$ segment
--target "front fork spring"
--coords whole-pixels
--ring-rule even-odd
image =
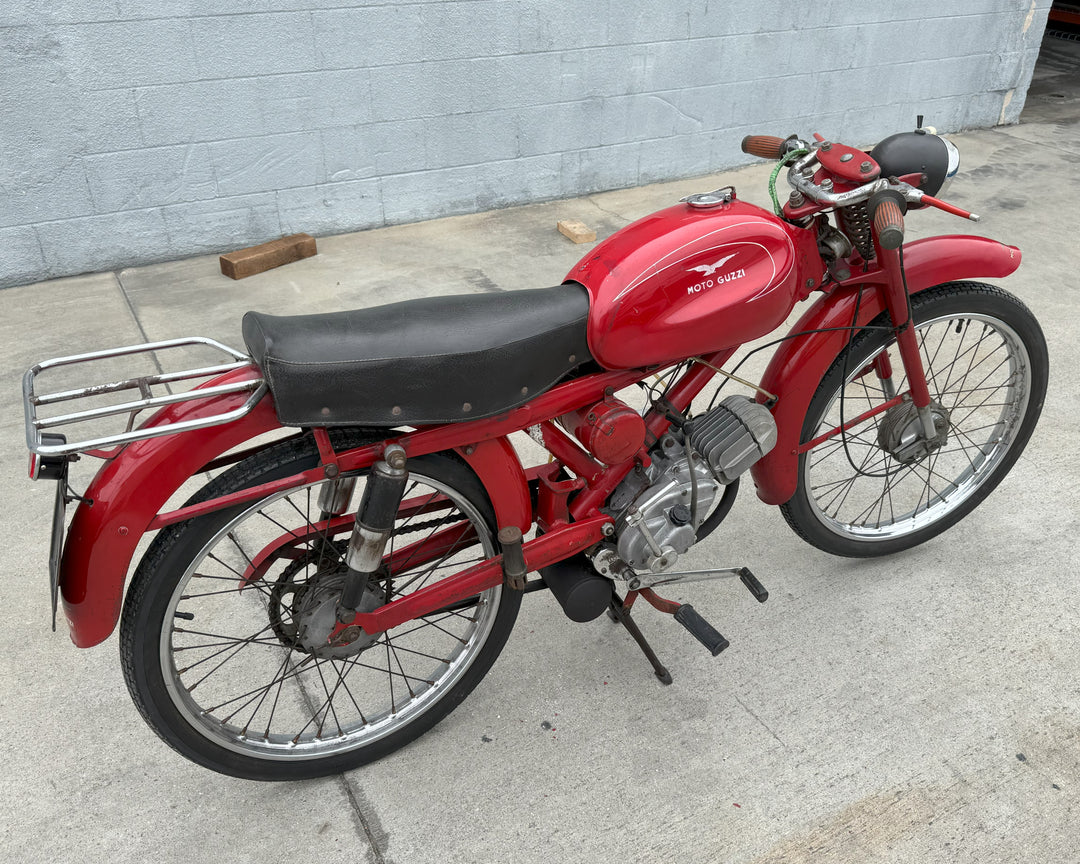
[[[874,256],[874,251],[869,213],[866,202],[862,202],[837,209],[838,222],[842,231],[846,234],[862,257],[869,262]]]

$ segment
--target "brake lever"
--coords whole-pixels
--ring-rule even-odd
[[[981,221],[981,217],[978,215],[924,193],[917,189],[912,188],[913,197],[904,192],[905,196],[910,203],[919,203],[931,206],[950,214],[976,222]]]
[[[897,183],[890,183],[889,188],[902,194],[909,204],[919,204],[931,206],[950,214],[976,222],[981,221],[981,217],[977,215],[928,194],[907,182],[901,181]]]

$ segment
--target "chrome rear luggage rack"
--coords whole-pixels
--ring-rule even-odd
[[[207,379],[245,368],[258,369],[249,356],[207,337],[187,337],[51,359],[34,365],[23,376],[23,390],[27,445],[32,452],[44,456],[63,456],[100,450],[137,441],[228,423],[249,414],[268,388],[261,376],[212,386],[198,386],[194,389],[174,394],[167,388],[170,383]],[[35,378],[46,370],[120,357],[151,353],[171,348],[194,345],[212,348],[230,357],[230,362],[179,371],[137,376],[121,380],[42,395],[35,394]],[[149,428],[134,428],[136,416],[143,410],[246,391],[252,392],[244,404],[236,409],[191,420],[157,425]],[[127,415],[126,427],[121,432],[62,443],[43,443],[42,432],[112,416]],[[81,399],[86,400],[128,390],[138,390],[141,399],[100,406],[44,418],[38,417],[38,408]],[[155,395],[155,386],[166,391],[161,395]],[[61,436],[49,435],[57,441]]]

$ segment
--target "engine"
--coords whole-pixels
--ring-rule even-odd
[[[767,408],[743,396],[730,396],[709,412],[694,419],[681,431],[665,434],[650,452],[652,464],[630,475],[613,493],[609,507],[617,516],[617,557],[635,570],[657,572],[669,569],[695,542],[697,530],[711,510],[722,485],[729,484],[772,449],[776,442],[777,432],[775,422]]]

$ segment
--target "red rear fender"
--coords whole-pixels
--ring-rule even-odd
[[[762,377],[761,386],[780,398],[772,411],[778,427],[778,440],[773,450],[750,469],[760,498],[768,504],[783,504],[794,494],[797,484],[798,450],[804,420],[818,385],[848,340],[848,331],[840,330],[787,340],[779,347]],[[1007,276],[1019,267],[1021,256],[1020,249],[982,237],[950,235],[915,241],[903,246],[906,278],[909,292],[913,294],[947,282],[970,278]],[[832,328],[849,328],[852,323],[859,286],[881,281],[876,272],[855,276],[816,301],[792,328],[792,333]],[[858,326],[866,325],[885,308],[879,291],[864,291],[859,308]]]
[[[83,496],[94,504],[79,503],[69,528],[60,571],[61,596],[72,640],[80,647],[90,647],[106,639],[114,629],[121,612],[124,584],[133,554],[141,538],[170,497],[203,466],[219,456],[259,436],[282,428],[276,417],[272,399],[267,394],[249,414],[231,423],[132,443],[103,465]],[[500,526],[516,525],[526,532],[533,521],[527,481],[513,448],[504,436],[458,449],[479,477],[491,499]],[[147,426],[188,421],[241,407],[248,394],[242,393],[168,406],[149,420]],[[208,382],[205,387],[256,374],[248,368]],[[417,454],[434,451],[417,445]]]
[[[83,496],[93,504],[79,503],[68,531],[60,572],[61,595],[73,642],[82,648],[100,643],[113,631],[121,610],[124,580],[133,554],[141,538],[162,506],[196,471],[211,460],[261,434],[280,428],[270,396],[266,396],[245,417],[227,424],[131,443],[100,469]],[[249,395],[241,393],[168,406],[147,421],[147,426],[191,420],[239,408]],[[256,374],[246,369],[208,382],[208,386]]]

